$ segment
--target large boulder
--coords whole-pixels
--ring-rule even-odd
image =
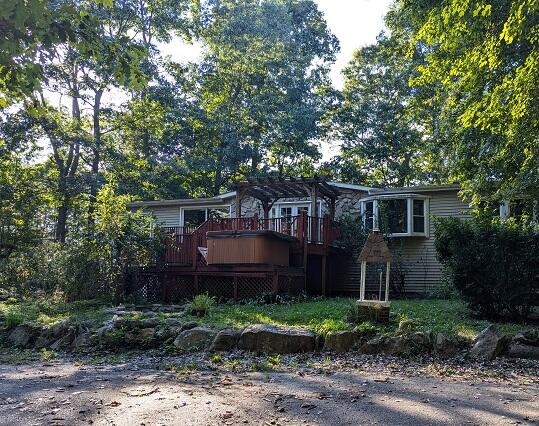
[[[539,359],[539,330],[530,330],[523,332],[516,335],[512,339],[507,352],[507,356],[514,358],[518,358]]]
[[[23,325],[19,325],[11,330],[7,338],[14,346],[19,347],[28,347],[32,345],[37,333],[37,330],[31,327]]]
[[[196,327],[191,329],[183,331],[177,336],[173,343],[176,348],[183,352],[202,350],[208,349],[216,335],[216,331],[205,327]]]
[[[369,340],[360,347],[360,352],[367,354],[376,354],[383,353],[389,355],[410,355],[424,352],[428,352],[433,348],[429,333],[417,332],[415,333],[396,336],[378,336]]]
[[[434,338],[433,346],[435,354],[445,357],[450,357],[455,356],[458,352],[458,343],[453,339],[449,337],[442,333],[437,333]]]
[[[243,330],[239,342],[238,347],[245,350],[270,352],[283,354],[288,353],[308,352],[315,350],[315,334],[309,331],[291,328],[280,327],[269,325],[258,324],[250,326]]]
[[[523,358],[539,360],[539,346],[535,346],[522,344],[517,342],[511,342],[511,343],[507,352],[507,356],[514,358]]]
[[[346,352],[351,350],[355,348],[359,341],[359,336],[355,333],[351,331],[336,331],[327,333],[324,343],[324,350],[328,351],[341,352]]]
[[[216,336],[210,347],[210,351],[226,351],[234,349],[237,345],[241,335],[242,331],[238,329],[234,329],[225,329],[220,331]]]
[[[501,335],[493,324],[492,324],[479,333],[479,334],[476,338],[472,347],[469,352],[469,356],[473,359],[484,360],[492,360],[502,353],[507,347],[508,340],[505,336]]]

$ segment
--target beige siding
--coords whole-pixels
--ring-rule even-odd
[[[437,260],[434,244],[434,228],[433,217],[446,217],[451,216],[465,218],[469,217],[469,206],[458,197],[458,190],[452,191],[422,192],[429,197],[429,237],[397,237],[392,239],[390,244],[394,257],[392,280],[400,280],[397,276],[399,268],[397,263],[401,264],[404,275],[405,291],[412,293],[426,293],[441,283],[441,266]],[[357,258],[359,253],[355,253],[348,261],[346,266],[339,276],[334,291],[351,294],[359,295],[360,271],[360,264]],[[367,290],[372,291],[377,289],[369,282]]]
[[[180,225],[180,206],[172,206],[168,207],[154,207],[147,212],[156,217],[158,224],[165,227],[171,227]]]
[[[451,216],[464,218],[469,217],[469,207],[458,196],[457,191],[440,191],[426,194],[430,196],[429,203],[430,221],[428,238],[420,237],[412,237],[394,238],[392,242],[392,248],[396,259],[402,259],[405,276],[405,288],[407,292],[422,293],[427,292],[440,284],[441,278],[441,266],[436,258],[436,253],[434,245],[434,217],[446,217]]]

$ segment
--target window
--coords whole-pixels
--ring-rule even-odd
[[[425,202],[421,199],[413,199],[413,233],[425,233],[425,210],[424,206]]]
[[[182,209],[182,215],[181,226],[195,228],[199,226],[203,223],[210,218],[225,218],[230,217],[230,206],[224,207],[195,208],[186,208]]]
[[[375,202],[371,201],[365,203],[364,220],[364,224],[366,231],[370,231],[374,229],[374,203]]]
[[[428,197],[415,194],[404,194],[399,196],[391,195],[378,195],[362,201],[361,206],[361,210],[365,228],[368,231],[377,228],[393,236],[428,236]]]
[[[408,232],[408,214],[407,199],[391,199],[389,200],[381,200],[379,203],[380,226],[387,228],[391,234],[403,234]]]
[[[193,209],[191,210],[184,210],[183,222],[183,226],[188,227],[199,227],[202,223],[206,221],[206,209]]]

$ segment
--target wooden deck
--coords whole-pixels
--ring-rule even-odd
[[[289,293],[296,294],[307,290],[307,281],[309,273],[317,275],[314,280],[320,283],[318,292],[326,295],[327,259],[334,250],[333,245],[339,234],[329,217],[311,217],[304,214],[297,216],[273,219],[266,219],[257,217],[214,219],[210,219],[195,229],[176,227],[163,228],[166,234],[166,245],[163,258],[154,265],[139,271],[137,275],[128,286],[127,292],[148,300],[172,302],[191,297],[196,294],[205,293],[221,298],[241,299],[252,298],[265,294]],[[289,237],[290,261],[288,266],[269,264],[208,264],[206,258],[208,243],[207,234],[214,231],[238,231],[238,236],[243,231],[272,231]],[[313,262],[317,264],[316,268],[309,267]]]

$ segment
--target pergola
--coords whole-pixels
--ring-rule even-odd
[[[336,200],[339,195],[338,189],[329,184],[325,179],[316,176],[311,178],[301,177],[269,177],[251,177],[244,181],[235,182],[232,187],[236,192],[236,217],[241,217],[241,201],[243,197],[250,196],[261,201],[265,219],[269,217],[269,212],[275,202],[284,198],[310,198],[312,215],[317,217],[317,203],[319,198],[324,199],[328,206],[331,219],[334,218]]]

